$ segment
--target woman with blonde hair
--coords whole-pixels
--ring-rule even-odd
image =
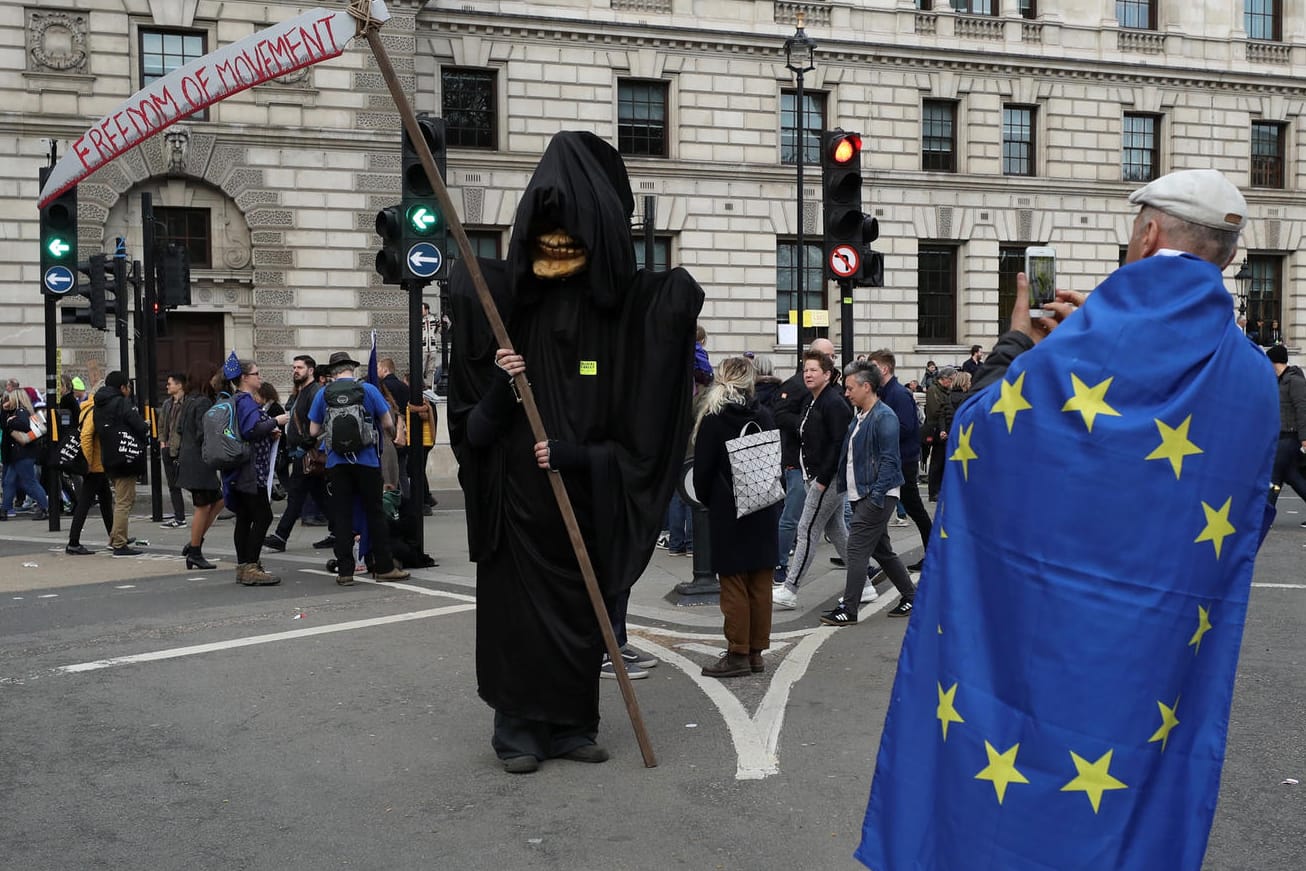
[[[779,504],[737,518],[732,475],[726,442],[739,436],[744,428],[766,430],[777,428],[769,409],[758,402],[754,394],[755,369],[749,359],[731,356],[716,366],[714,383],[702,394],[692,436],[694,457],[693,478],[696,498],[709,509],[712,569],[720,579],[720,607],[723,612],[727,651],[716,663],[703,668],[702,675],[723,678],[763,672],[762,652],[768,648],[772,616],[771,581],[778,550]]]
[[[30,400],[25,391],[19,389],[5,392],[0,407],[0,419],[3,431],[0,435],[0,459],[3,463],[3,498],[0,502],[0,520],[7,520],[14,506],[15,496],[19,487],[36,501],[38,507],[31,515],[31,520],[43,520],[47,517],[48,499],[36,473],[35,465],[41,451],[41,443],[32,435],[32,422],[35,416]]]

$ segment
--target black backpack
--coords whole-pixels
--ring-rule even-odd
[[[365,407],[365,392],[363,383],[352,379],[332,381],[324,389],[325,414],[324,425],[324,440],[327,447],[337,455],[349,455],[357,453],[367,446],[376,443],[376,432],[372,417]]]

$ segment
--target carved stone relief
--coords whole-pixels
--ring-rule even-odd
[[[68,12],[53,12],[28,10],[28,47],[29,69],[62,72],[83,73],[87,71],[88,54],[86,49],[87,29],[87,17],[83,14]]]

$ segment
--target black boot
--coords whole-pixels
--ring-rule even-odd
[[[214,564],[206,560],[203,555],[201,548],[195,547],[191,547],[186,556],[186,566],[188,570],[194,569],[209,570],[216,568]]]

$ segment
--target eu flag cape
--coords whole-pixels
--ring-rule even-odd
[[[1270,362],[1236,327],[1218,268],[1189,255],[1154,256],[1120,268],[1044,342],[1017,357],[1003,378],[964,403],[950,430],[945,477],[924,573],[900,657],[857,858],[874,871],[1111,871],[1200,869],[1217,799],[1236,666],[1255,555],[1272,515],[1266,499],[1279,423],[1276,382]]]

